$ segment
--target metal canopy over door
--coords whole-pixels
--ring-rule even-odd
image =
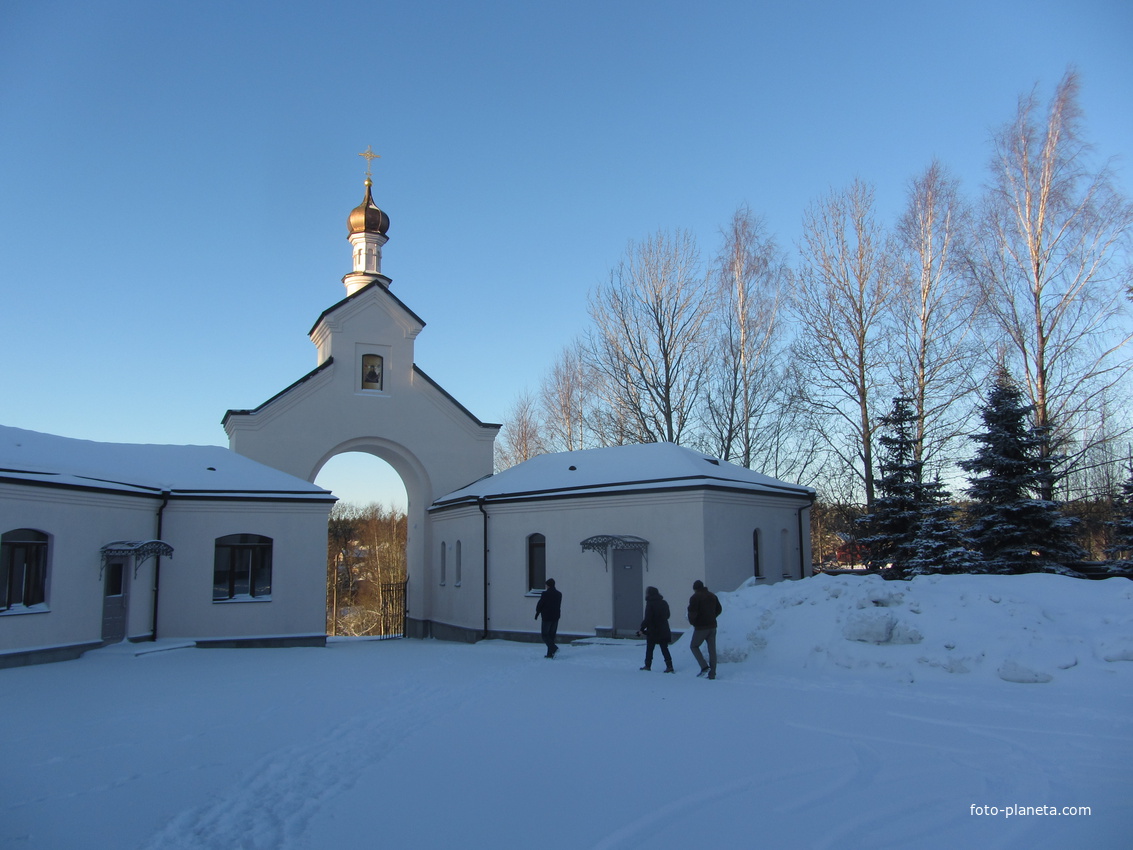
[[[613,573],[611,580],[613,595],[613,636],[633,636],[640,626],[644,604],[643,597],[644,581],[643,574],[647,566],[648,541],[643,538],[631,535],[600,534],[584,539],[581,543],[582,550],[596,552],[601,555],[607,570]]]
[[[159,540],[117,541],[104,545],[101,550],[101,571],[104,587],[102,639],[104,643],[120,642],[127,637],[127,627],[130,587],[132,583],[131,571],[135,580],[142,564],[150,558],[171,557],[174,550],[169,544]],[[155,610],[157,603],[155,590]],[[132,564],[133,570],[127,569]]]
[[[614,636],[632,636],[638,629],[641,623],[643,608],[643,559],[641,550],[631,549],[613,549],[612,554],[614,625]]]

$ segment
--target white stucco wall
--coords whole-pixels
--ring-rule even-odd
[[[326,627],[326,529],[330,503],[192,502],[173,501],[164,513],[163,538],[175,547],[174,557],[162,561],[160,578],[158,636],[203,639],[325,635]],[[215,540],[230,534],[255,534],[272,538],[272,591],[269,600],[212,601]]]
[[[754,531],[759,529],[761,582],[772,583],[788,578],[800,578],[810,573],[809,532],[809,512],[804,501],[765,496],[709,491],[702,502],[706,543],[705,582],[713,590],[732,591],[755,574]],[[802,509],[802,542],[799,538],[799,513]]]
[[[245,500],[174,500],[165,507],[161,538],[174,548],[173,556],[161,559],[158,636],[198,639],[325,635],[326,525],[331,502],[298,503]],[[62,488],[0,484],[0,533],[27,527],[49,534],[46,604],[30,609],[19,607],[0,615],[0,652],[35,650],[101,641],[104,591],[100,553],[103,545],[120,540],[146,540],[156,538],[160,497],[128,496]],[[234,533],[262,534],[273,539],[273,586],[270,602],[212,602],[215,539]],[[152,634],[155,560],[149,558],[136,572],[128,568],[129,597],[127,638],[144,638]]]
[[[156,512],[161,500],[44,487],[0,484],[0,533],[20,528],[31,528],[48,534],[48,567],[45,605],[32,609],[17,608],[0,614],[0,651],[35,649],[101,641],[103,602],[100,550],[105,544],[122,539],[145,540],[155,536]],[[132,614],[128,626],[132,633],[151,615],[152,586],[143,569],[135,582],[130,571]]]
[[[555,579],[564,598],[560,632],[590,635],[610,629],[614,622],[612,577],[600,554],[581,550],[580,541],[597,534],[633,535],[650,541],[642,586],[656,585],[670,603],[673,629],[686,629],[685,609],[693,581],[700,578],[714,590],[731,591],[755,574],[751,534],[756,527],[763,529],[766,582],[782,580],[784,559],[793,569],[792,577],[799,577],[798,511],[807,503],[803,500],[698,490],[505,503],[487,502],[490,582],[488,593],[490,631],[538,634],[539,626],[533,615],[538,596],[527,591],[527,538],[535,532],[546,536],[547,576]],[[433,512],[434,546],[430,553],[435,621],[478,631],[483,628],[482,518],[475,506]],[[462,586],[454,586],[451,548],[457,539],[462,543]],[[439,552],[442,539],[450,546],[446,585],[439,585]],[[805,558],[809,518],[803,511]]]

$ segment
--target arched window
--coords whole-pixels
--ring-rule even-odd
[[[461,586],[462,580],[462,545],[460,540],[457,540],[455,546],[454,584],[457,587]]]
[[[273,543],[272,538],[253,534],[233,534],[215,539],[213,601],[223,601],[237,599],[267,599],[271,597],[272,581],[272,557]]]
[[[527,541],[527,564],[528,586],[529,590],[542,591],[546,584],[546,540],[544,535],[540,533],[535,533],[528,536]]]
[[[440,585],[444,586],[446,584],[447,574],[447,545],[445,541],[441,541],[440,546]]]
[[[757,579],[763,579],[760,557],[760,531],[758,528],[753,531],[752,540],[753,538],[753,555],[754,577]]]
[[[0,534],[0,612],[15,608],[36,606],[46,601],[48,535],[35,529],[21,528]]]

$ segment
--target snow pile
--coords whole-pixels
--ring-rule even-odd
[[[732,593],[719,593],[725,613],[719,619],[718,650],[721,663],[742,663],[789,676],[808,670],[847,670],[857,676],[874,674],[910,683],[933,677],[994,677],[1011,683],[1045,683],[1066,677],[1108,676],[1133,658],[1133,582],[1123,578],[1089,581],[1047,574],[1012,576],[957,575],[917,577],[909,581],[887,581],[878,576],[817,576],[803,581],[757,586],[754,579]]]

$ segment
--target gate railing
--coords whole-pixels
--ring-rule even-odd
[[[336,594],[332,600],[328,620],[328,633],[341,636],[372,637],[388,639],[405,637],[407,581],[369,583],[366,593],[355,599],[355,604],[342,605],[341,597]]]

